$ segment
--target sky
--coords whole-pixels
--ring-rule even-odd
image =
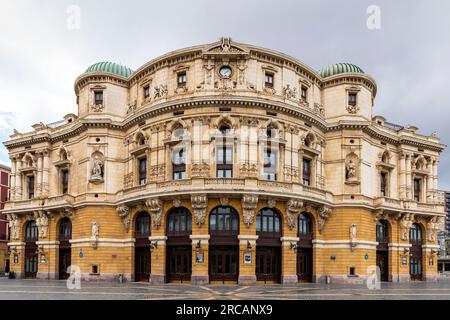
[[[443,144],[450,144],[450,78],[450,1],[446,0],[340,0],[307,0],[230,0],[218,2],[211,0],[122,1],[118,0],[0,0],[0,141],[7,141],[15,128],[20,132],[32,131],[31,126],[39,122],[49,123],[61,120],[67,113],[77,113],[76,98],[73,87],[75,78],[97,61],[112,61],[136,69],[155,57],[180,48],[215,42],[221,37],[227,36],[238,42],[247,43],[283,52],[296,58],[317,70],[332,63],[349,62],[359,66],[376,80],[379,90],[372,113],[386,117],[387,121],[403,125],[413,124],[419,127],[419,133],[428,135],[437,130]],[[441,154],[439,189],[450,189],[450,149]],[[0,144],[0,163],[10,165],[6,149]],[[374,11],[366,12],[371,5],[379,7],[379,19],[372,20]],[[367,20],[376,22],[377,28],[368,28]]]

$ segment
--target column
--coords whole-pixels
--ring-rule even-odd
[[[426,178],[427,178],[427,188],[426,199],[427,203],[431,203],[433,202],[434,186],[434,176],[433,159],[430,159],[427,164],[428,174]]]
[[[402,200],[406,199],[406,155],[402,152],[400,156],[400,199]]]
[[[258,146],[258,131],[256,127],[249,127],[249,164],[250,164],[249,168],[252,168],[253,164],[257,166],[257,170],[256,177],[260,178],[261,174],[260,167],[258,164],[259,153]],[[251,170],[252,174],[255,174],[252,172]]]
[[[154,246],[151,253],[151,268],[150,283],[156,285],[161,285],[166,283],[166,248],[167,236],[159,235],[157,236],[153,236],[149,237],[150,242]]]
[[[257,280],[256,275],[256,242],[258,238],[257,234],[238,235],[239,243],[239,281],[239,285],[255,285]],[[254,225],[248,230],[256,233],[256,229]]]
[[[279,167],[281,171],[278,176],[283,176],[285,182],[289,182],[292,181],[292,176],[294,164],[292,161],[292,147],[293,143],[292,138],[293,134],[289,131],[287,129],[285,133],[286,137],[286,143],[284,151],[284,162],[281,162],[282,157],[280,153],[280,159],[281,164]],[[281,147],[280,150],[281,152]]]
[[[406,185],[407,197],[406,195],[407,200],[413,200],[413,191],[412,182],[411,163],[411,154],[407,154],[406,157]]]
[[[37,164],[36,191],[36,197],[41,197],[44,191],[42,178],[43,172],[43,162],[42,153],[37,153]]]
[[[10,200],[13,201],[15,200],[15,195],[16,189],[15,191],[16,181],[16,159],[14,158],[10,158],[12,166],[11,164],[10,186]]]
[[[49,179],[49,150],[44,150],[43,153],[43,167],[42,172],[43,170],[42,177],[42,194],[45,198],[46,197],[49,195],[49,183],[48,185]]]
[[[20,158],[18,158],[16,164],[16,173],[15,177],[16,181],[15,183],[16,191],[15,200],[17,201],[22,200],[22,177],[20,170],[22,166],[22,162],[21,162]]]
[[[433,196],[434,202],[437,202],[438,200],[438,196],[437,192],[438,188],[438,165],[439,161],[437,160],[436,159],[433,163],[433,184]]]

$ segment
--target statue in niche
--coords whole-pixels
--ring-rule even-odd
[[[357,226],[356,224],[352,224],[350,227],[350,238],[351,242],[352,242],[356,241],[357,237]]]
[[[96,221],[94,221],[93,220],[91,229],[92,235],[92,239],[97,240],[99,235],[99,227]]]
[[[349,181],[355,181],[357,180],[356,169],[356,165],[354,161],[355,160],[349,159],[346,165],[346,180]]]
[[[95,180],[102,181],[103,179],[103,169],[104,165],[102,160],[98,159],[94,159],[93,164],[93,166],[91,174],[91,180]]]

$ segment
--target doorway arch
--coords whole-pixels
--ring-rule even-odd
[[[297,246],[297,276],[299,282],[313,282],[313,247],[314,231],[312,219],[308,213],[304,212],[299,215],[298,220],[298,236],[299,240]]]
[[[423,280],[423,268],[422,255],[423,233],[422,228],[418,223],[413,223],[410,229],[410,242],[411,246],[410,253],[410,274],[411,280],[415,281],[419,281]]]
[[[135,281],[138,282],[144,281],[147,282],[150,280],[151,266],[151,259],[150,242],[149,238],[151,234],[151,223],[150,215],[145,211],[140,213],[136,216],[135,223]]]
[[[171,209],[167,217],[167,228],[166,232],[167,236],[167,259],[166,268],[167,280],[169,283],[174,282],[186,283],[191,281],[192,269],[192,240],[189,238],[192,233],[192,216],[188,209],[181,207],[179,208]]]
[[[281,254],[281,241],[282,229],[281,216],[278,211],[268,208],[263,208],[258,214],[256,218],[256,227],[258,236],[256,250],[256,276],[258,282],[271,283],[275,282],[279,283],[281,279],[281,265],[282,261]]]
[[[234,208],[227,206],[221,206],[213,209],[210,214],[209,221],[210,244],[209,247],[209,278],[212,283],[229,283],[227,282],[237,283],[239,274],[239,242],[238,238],[239,232],[239,216],[237,212]]]
[[[38,270],[38,247],[36,243],[38,240],[38,228],[35,221],[34,220],[27,222],[25,229],[25,257],[24,261],[25,265],[25,278],[30,279],[36,278]]]
[[[58,230],[59,250],[59,279],[64,280],[68,279],[71,273],[68,273],[68,269],[71,265],[71,246],[70,241],[72,238],[72,222],[68,217],[64,217],[60,222]]]

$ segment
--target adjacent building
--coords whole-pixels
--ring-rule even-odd
[[[5,204],[8,199],[9,195],[9,180],[10,168],[0,164],[0,275],[9,270],[9,257],[7,243],[9,239],[8,225],[6,215],[2,213]]]
[[[11,157],[11,197],[6,206],[11,235],[9,244],[11,268],[19,278],[65,279],[70,265],[78,266],[84,280],[113,280],[122,277],[130,281],[149,281],[154,284],[170,282],[255,284],[260,283],[334,282],[361,283],[379,266],[382,281],[436,280],[437,274],[438,232],[445,220],[444,203],[438,190],[438,162],[444,147],[435,133],[428,135],[419,134],[417,127],[395,125],[372,113],[377,90],[376,81],[360,68],[348,63],[335,64],[318,71],[285,54],[224,38],[217,42],[179,50],[154,59],[135,70],[110,62],[95,63],[77,78],[74,85],[78,106],[76,114],[67,114],[61,122],[45,125],[39,121],[28,133],[15,132],[5,144]]]

